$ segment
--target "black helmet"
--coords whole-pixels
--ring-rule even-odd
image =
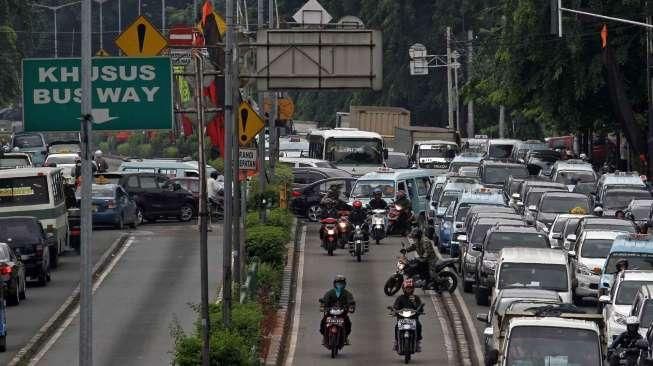
[[[626,318],[626,323],[627,331],[630,333],[637,333],[639,329],[640,324],[639,319],[635,316],[630,316]]]
[[[373,190],[373,196],[382,196],[382,190],[378,187]]]
[[[213,171],[210,173],[210,177],[214,179],[217,179],[219,175],[217,171]]]
[[[346,277],[343,275],[339,275],[341,274],[337,275],[336,275],[333,281],[333,286],[336,287],[336,283],[341,282],[346,286]]]

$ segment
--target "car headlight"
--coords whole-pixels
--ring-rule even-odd
[[[586,266],[582,264],[578,264],[577,269],[577,273],[588,276],[593,275],[595,274]]]
[[[465,258],[466,261],[471,264],[475,264],[477,260],[477,257],[468,253],[466,253]]]
[[[496,262],[495,261],[487,260],[483,260],[482,264],[483,264],[484,269],[488,271],[494,271],[496,266]]]

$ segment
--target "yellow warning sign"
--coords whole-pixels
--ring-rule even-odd
[[[265,126],[263,118],[256,113],[248,102],[242,102],[239,107],[238,112],[239,138],[238,138],[240,146],[244,146],[250,143],[253,139]]]
[[[123,52],[127,56],[157,56],[163,49],[167,47],[167,40],[151,22],[144,16],[140,16],[116,38],[115,43]]]
[[[97,58],[98,57],[109,57],[110,55],[107,51],[102,48],[96,53]]]

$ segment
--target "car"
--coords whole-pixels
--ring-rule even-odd
[[[650,217],[651,209],[653,206],[653,199],[633,199],[625,210],[625,217],[629,220],[633,221],[638,227],[643,228],[648,222]]]
[[[26,277],[36,281],[41,286],[45,286],[50,280],[50,256],[49,249],[54,246],[54,237],[46,233],[38,219],[34,217],[26,216],[16,216],[0,218],[0,242],[8,243],[7,244],[21,261],[24,267]]]
[[[588,215],[574,214],[561,214],[556,216],[556,218],[550,228],[548,235],[553,248],[561,248],[568,251],[571,243],[567,240],[567,236],[574,233],[581,219],[587,217],[593,217]]]
[[[199,177],[199,166],[197,161],[192,160],[189,158],[183,158],[181,159],[131,159],[122,162],[118,169],[119,172],[137,173],[151,173],[163,175],[169,178],[180,177]],[[206,164],[206,172],[207,176],[216,169]]]
[[[591,164],[581,160],[568,160],[564,161],[557,161],[553,166],[551,170],[551,181],[567,185],[570,191],[573,191],[575,185],[581,183],[596,183],[598,178]]]
[[[527,140],[525,141],[520,141],[516,143],[512,151],[510,158],[513,161],[523,163],[527,162],[527,156],[531,151],[536,150],[543,150],[548,149],[547,143],[537,140]]]
[[[590,230],[595,230],[616,231],[633,234],[637,233],[637,229],[633,222],[629,220],[605,217],[598,217],[586,215],[579,220],[573,233],[565,232],[563,238],[565,238],[565,243],[573,243],[580,235],[583,231]]]
[[[603,202],[603,195],[607,189],[614,188],[622,188],[642,190],[647,190],[645,183],[642,180],[638,172],[617,172],[613,173],[603,174],[599,179],[597,183],[597,202]]]
[[[551,249],[547,236],[542,232],[532,227],[505,226],[499,225],[488,230],[482,245],[477,245],[472,249],[481,253],[476,262],[474,294],[478,305],[488,305],[492,289],[495,285],[495,271],[497,264],[501,259],[500,252],[506,248],[528,248]]]
[[[12,135],[11,147],[21,152],[25,152],[30,154],[34,166],[42,166],[48,150],[48,146],[42,133],[32,132],[22,132]]]
[[[410,164],[408,155],[402,152],[397,152],[393,151],[388,153],[388,157],[386,159],[386,166],[393,169],[405,169],[410,168]]]
[[[552,190],[565,190],[567,189],[565,185],[560,183],[552,182],[546,179],[539,177],[528,177],[528,179],[525,179],[519,187],[518,196],[512,197],[519,201],[523,201],[529,190],[536,188],[549,188]]]
[[[132,199],[122,186],[115,184],[92,184],[92,204],[93,206],[92,219],[94,226],[113,226],[121,231],[126,224],[135,229],[142,219],[142,214],[137,206],[136,202]],[[81,187],[76,193],[78,199],[81,199]]]
[[[200,190],[200,184],[199,177],[181,177],[179,178],[171,178],[171,182],[179,184],[182,188],[192,193],[194,198],[199,202]]]
[[[614,338],[626,330],[625,320],[630,315],[634,301],[638,291],[642,285],[649,284],[653,284],[653,271],[627,270],[619,273],[609,291],[599,297],[599,302],[602,307],[602,312],[606,327],[606,343],[611,343]]]
[[[610,249],[610,252],[601,271],[601,278],[599,282],[599,296],[603,295],[609,291],[613,284],[617,271],[616,264],[623,259],[627,260],[629,264],[629,269],[646,270],[653,270],[653,237],[645,234],[624,234],[616,237]]]
[[[293,189],[291,196],[290,206],[293,212],[299,216],[305,216],[310,221],[317,222],[322,216],[322,208],[320,205],[324,193],[328,192],[330,187],[334,185],[341,185],[342,200],[346,198],[346,194],[350,192],[357,179],[353,177],[337,177],[335,178],[330,178],[318,181],[299,188]],[[384,199],[389,203],[391,197],[384,195]]]
[[[633,303],[630,315],[638,318],[640,325],[639,332],[645,339],[649,339],[649,329],[653,320],[653,284],[643,284],[638,290]]]
[[[308,154],[309,148],[309,144],[307,140],[303,139],[298,136],[290,136],[283,138],[279,138],[279,157],[290,158],[295,158],[302,157]]]
[[[0,243],[0,277],[6,286],[7,290],[6,297],[6,301],[8,305],[17,305],[26,298],[26,287],[25,267],[21,260],[6,243]]]
[[[65,177],[70,178],[75,176],[75,172],[74,172],[77,162],[81,162],[81,159],[79,155],[75,153],[57,153],[53,154],[49,154],[45,159],[44,166],[51,167],[57,167],[62,168],[63,173]]]
[[[623,211],[626,210],[632,200],[651,200],[651,194],[646,190],[634,189],[616,188],[614,189],[605,189],[598,204],[603,208],[603,216],[614,216],[617,210]]]
[[[486,160],[481,163],[479,170],[479,176],[483,185],[489,188],[503,188],[505,180],[509,176],[526,178],[530,175],[525,165],[521,164],[504,162],[498,161]]]
[[[49,142],[48,147],[48,154],[71,153],[80,154],[81,152],[80,141],[76,140],[58,140]]]
[[[21,152],[12,152],[8,153],[0,153],[0,169],[7,169],[26,168],[33,167],[33,165],[30,154]]]
[[[558,294],[562,303],[571,304],[572,300],[572,286],[571,275],[566,253],[556,249],[527,247],[507,247],[500,250],[496,267],[496,280],[494,284],[492,293],[494,297],[501,290],[516,288],[533,288],[554,291]]]
[[[351,173],[340,169],[308,167],[301,167],[297,168],[292,168],[293,172],[293,182],[292,187],[293,189],[302,187],[324,179],[333,178],[347,178],[352,177]]]
[[[585,230],[569,250],[568,254],[573,275],[574,303],[581,306],[584,297],[598,297],[598,288],[601,271],[609,254],[614,240],[618,236],[624,234],[622,232],[599,230]]]
[[[522,142],[520,140],[506,139],[489,139],[487,146],[486,155],[486,159],[506,160],[510,159],[514,148],[518,144]]]
[[[326,168],[337,169],[339,168],[331,162],[326,160],[310,158],[302,157],[280,157],[277,163],[296,168],[303,167]]]
[[[449,172],[455,173],[459,173],[459,171],[462,167],[477,168],[479,167],[483,159],[483,155],[479,153],[469,152],[464,152],[454,157],[449,166]]]
[[[531,224],[535,222],[535,219],[532,211],[528,210],[524,210],[524,207],[529,207],[538,204],[542,195],[548,192],[560,191],[567,192],[566,188],[554,187],[531,187],[526,193],[523,201],[517,201],[517,212],[523,213],[527,221],[531,223]]]
[[[164,218],[176,218],[183,222],[190,221],[197,211],[197,203],[194,198],[192,193],[182,188],[180,185],[170,181],[168,177],[162,174],[150,173],[125,173],[119,178],[118,183],[136,203],[137,209],[138,220],[137,224],[141,224],[143,219],[154,223],[157,219]]]
[[[560,214],[572,213],[572,210],[579,209],[587,213],[592,205],[591,200],[587,195],[577,193],[557,191],[543,193],[537,205],[532,205],[527,207],[535,222],[539,222],[545,225],[548,229],[552,224],[556,216]]]
[[[444,187],[440,191],[439,195],[430,195],[430,208],[426,213],[426,219],[425,223],[427,235],[432,239],[435,232],[435,226],[443,216],[451,202],[457,201],[464,192],[482,188],[482,186],[474,181],[466,182],[460,182],[456,181],[447,181]]]
[[[553,166],[555,162],[561,159],[560,153],[556,151],[548,149],[542,150],[530,150],[526,155],[524,162],[527,166],[532,174],[537,170],[539,170],[538,174],[545,176],[550,176]]]

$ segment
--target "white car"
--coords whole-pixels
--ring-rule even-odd
[[[610,290],[610,295],[604,295],[599,297],[599,301],[603,306],[603,315],[606,325],[606,343],[611,343],[614,338],[626,330],[626,325],[625,320],[631,313],[633,302],[638,291],[643,284],[653,284],[653,271],[644,271],[629,270],[620,273],[616,278],[614,284]]]
[[[588,230],[583,232],[578,240],[572,243],[572,247],[568,252],[573,275],[574,301],[577,304],[581,302],[583,297],[597,297],[601,271],[610,252],[614,240],[617,236],[625,234],[623,232],[613,231]]]
[[[64,176],[68,178],[73,177],[73,170],[75,167],[77,161],[81,160],[80,156],[75,153],[57,153],[53,154],[49,154],[44,162],[44,166],[48,167],[52,166],[62,168]]]
[[[563,247],[564,238],[563,233],[568,220],[572,220],[576,222],[587,215],[565,214],[559,214],[556,218],[552,224],[550,229],[548,233],[549,240],[551,244],[552,248],[559,248]]]
[[[308,167],[327,168],[338,169],[335,165],[330,162],[325,160],[309,158],[299,157],[281,157],[278,159],[279,163],[283,163],[292,167]]]

